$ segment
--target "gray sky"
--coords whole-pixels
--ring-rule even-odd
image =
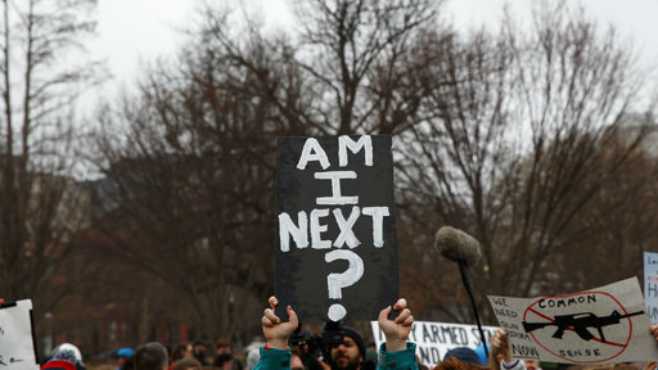
[[[103,89],[106,96],[120,86],[129,86],[137,77],[142,64],[159,56],[173,55],[183,38],[177,33],[176,28],[189,26],[194,17],[197,0],[100,0],[98,12],[99,26],[99,36],[90,47],[93,57],[106,59],[110,70],[116,78]],[[640,53],[640,62],[643,68],[658,65],[658,0],[582,0],[589,13],[603,24],[611,22],[618,27],[622,35],[627,36]],[[460,29],[484,24],[495,27],[505,0],[450,0],[447,10],[453,15],[452,20]],[[263,16],[268,27],[294,28],[295,24],[291,11],[290,0],[206,0],[210,2],[241,4],[249,10],[256,10]],[[529,0],[509,0],[512,9],[520,14],[528,15]]]
[[[98,37],[90,46],[90,51],[95,58],[106,59],[109,69],[116,78],[111,84],[117,86],[131,84],[137,76],[143,64],[160,56],[173,55],[184,40],[179,31],[192,25],[200,1],[196,0],[99,0],[97,15],[99,23],[98,30]],[[260,11],[268,24],[277,27],[287,27],[292,24],[293,18],[286,0],[206,0],[210,3],[243,4],[248,11]]]

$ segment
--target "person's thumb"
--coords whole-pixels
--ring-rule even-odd
[[[380,311],[378,319],[379,323],[381,323],[387,320],[388,318],[389,313],[391,312],[392,308],[391,306],[387,306],[387,307]]]
[[[297,315],[293,308],[291,306],[287,306],[287,310],[289,319],[289,322],[296,327],[299,325],[299,320]]]

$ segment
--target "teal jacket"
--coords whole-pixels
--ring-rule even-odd
[[[385,349],[385,344],[382,344],[379,351],[378,359],[377,370],[418,370],[418,366],[415,355],[416,344],[408,342],[405,350],[397,352],[387,352]],[[260,359],[254,370],[290,370],[290,365],[291,354],[290,350],[271,349],[260,348]]]

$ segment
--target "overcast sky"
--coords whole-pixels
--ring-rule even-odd
[[[99,36],[90,47],[93,56],[106,59],[109,69],[116,78],[104,88],[104,93],[113,93],[117,86],[125,86],[131,84],[136,78],[142,64],[159,56],[173,55],[183,40],[176,28],[191,26],[198,0],[99,0],[98,18],[99,22]],[[658,64],[658,0],[582,0],[589,13],[602,23],[611,22],[618,27],[622,35],[627,36],[640,53],[641,66],[648,67]],[[495,25],[500,16],[504,0],[451,0],[447,8],[455,25],[460,28],[466,28],[482,24]],[[290,0],[205,0],[210,2],[233,3],[241,4],[249,10],[256,10],[260,12],[269,27],[295,28],[295,24],[291,11]],[[513,11],[527,15],[529,0],[509,0]]]

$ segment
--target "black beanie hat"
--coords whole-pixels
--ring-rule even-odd
[[[349,337],[353,339],[357,345],[362,356],[365,358],[366,352],[366,348],[365,343],[363,339],[359,333],[354,329],[350,327],[345,326],[341,328],[343,335]]]
[[[353,328],[332,322],[327,324],[324,329],[323,333],[323,337],[327,338],[331,336],[340,336],[342,341],[342,337],[350,337],[356,344],[362,357],[365,359],[366,353],[367,353],[365,343],[363,339],[359,333]]]

